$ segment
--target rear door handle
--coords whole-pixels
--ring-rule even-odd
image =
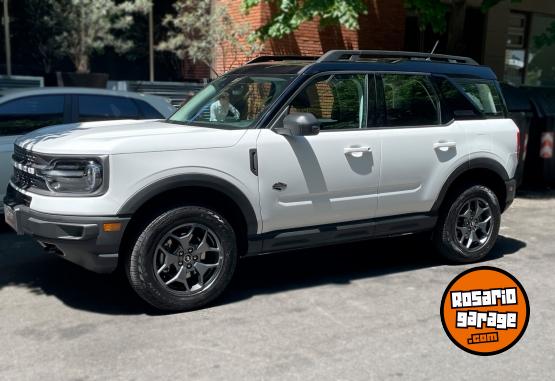
[[[361,157],[364,153],[369,152],[371,152],[371,148],[367,146],[362,146],[364,147],[350,147],[344,148],[344,154],[346,155],[350,155],[356,157]]]
[[[451,148],[456,147],[456,142],[452,141],[448,141],[444,142],[437,142],[433,144],[433,148],[435,149],[442,148]]]

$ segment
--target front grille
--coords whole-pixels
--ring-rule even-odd
[[[34,188],[49,191],[45,181],[37,175],[21,169],[21,166],[31,170],[30,172],[34,172],[30,169],[36,170],[48,164],[48,159],[38,154],[15,145],[14,148],[14,153],[12,157],[14,163],[19,164],[19,168],[14,166],[14,170],[12,180],[13,184],[19,188],[24,189]]]
[[[39,176],[30,174],[17,168],[14,168],[14,174],[13,172],[12,182],[18,187],[22,189],[27,189],[32,187],[44,190],[48,190],[48,188],[45,181],[41,178]]]

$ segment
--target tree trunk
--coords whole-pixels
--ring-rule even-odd
[[[76,67],[76,72],[79,73],[89,73],[90,71],[89,58],[86,54],[81,54],[76,57],[74,63]]]
[[[460,55],[465,53],[466,44],[464,38],[464,29],[466,13],[466,0],[451,0],[451,13],[449,19],[448,31],[447,46],[447,53]]]

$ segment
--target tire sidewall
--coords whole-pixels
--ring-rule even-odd
[[[237,249],[234,231],[230,225],[221,215],[207,208],[186,206],[176,208],[162,213],[151,222],[138,237],[128,262],[128,276],[133,287],[142,298],[157,308],[168,310],[189,310],[199,308],[209,303],[221,294],[230,282],[236,267],[237,257]],[[160,241],[168,232],[177,227],[188,223],[199,223],[204,225],[218,236],[223,251],[222,266],[214,282],[208,289],[193,295],[177,295],[173,293],[159,281],[155,273],[154,262],[155,248]]]
[[[480,260],[488,254],[496,243],[500,227],[501,213],[499,202],[493,191],[486,187],[481,185],[474,185],[461,192],[449,206],[448,210],[444,214],[441,219],[441,230],[440,241],[437,242],[441,253],[449,259],[456,262],[467,263]],[[455,226],[458,216],[459,208],[471,199],[479,197],[485,200],[491,209],[492,217],[492,232],[487,242],[481,249],[473,251],[469,251],[462,249],[456,241],[455,230]]]

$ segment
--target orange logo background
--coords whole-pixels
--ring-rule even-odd
[[[442,299],[440,312],[443,326],[450,339],[460,348],[470,353],[481,355],[492,355],[505,351],[514,345],[523,335],[529,321],[529,304],[527,296],[521,284],[510,273],[493,267],[483,266],[468,270],[458,275],[449,285],[445,291]],[[495,299],[490,296],[495,295],[496,305],[487,306],[482,304],[489,304]],[[509,304],[503,304],[499,292],[505,292],[504,302]],[[486,326],[495,322],[495,327]],[[487,316],[489,322],[482,320]]]

